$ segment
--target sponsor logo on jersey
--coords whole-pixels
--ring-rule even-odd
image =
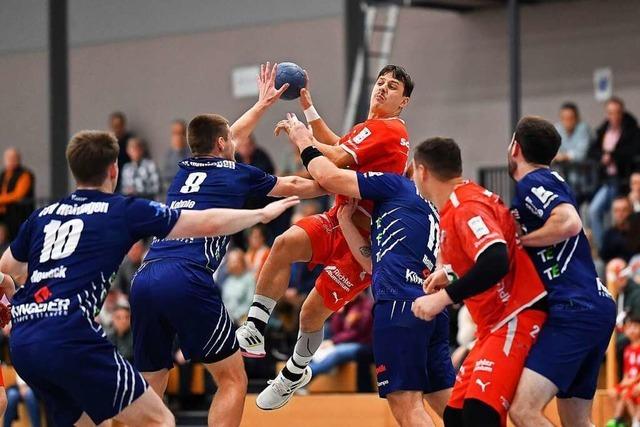
[[[386,372],[387,369],[385,365],[383,363],[382,365],[376,366],[376,374],[378,375],[382,373]]]
[[[12,316],[12,321],[15,323],[39,318],[65,316],[68,314],[69,307],[70,303],[70,299],[61,299],[57,298],[47,302],[35,302],[12,306],[11,310]]]
[[[476,361],[473,372],[480,371],[487,372],[491,373],[493,371],[493,367],[495,363],[496,362],[486,359],[481,359],[477,361]]]
[[[366,127],[364,127],[359,133],[352,138],[352,142],[357,145],[361,143],[368,137],[372,134],[370,130]]]
[[[389,383],[388,379],[377,383],[378,387],[380,387],[387,386]]]
[[[198,167],[214,167],[221,168],[236,169],[236,162],[231,160],[218,160],[214,162],[199,161],[189,160],[185,160],[180,163],[185,166]]]
[[[60,278],[66,278],[66,274],[67,266],[60,266],[45,272],[41,272],[37,270],[33,271],[30,279],[31,283],[38,283],[45,279]]]
[[[367,178],[375,177],[377,176],[381,176],[385,173],[379,172],[367,172],[363,175]]]
[[[486,390],[486,386],[487,387],[492,383],[490,382],[483,383],[479,378],[477,379],[476,380],[476,384],[481,387],[483,394]]]
[[[405,269],[405,282],[410,283],[422,286],[424,279],[421,274],[415,272],[409,269]]]
[[[467,221],[469,227],[477,239],[480,239],[485,236],[491,233],[483,220],[480,216],[476,216]]]
[[[428,271],[430,272],[434,269],[434,265],[432,261],[430,260],[428,255],[426,253],[423,257],[422,261]],[[433,254],[436,255],[437,257],[437,254]]]
[[[551,191],[547,190],[542,186],[538,187],[532,187],[531,192],[543,203],[543,207],[546,208],[550,205],[550,203],[559,196]]]
[[[528,210],[536,216],[540,218],[543,216],[544,212],[542,209],[538,209],[534,204],[532,200],[529,196],[525,196],[525,205]]]
[[[348,277],[341,272],[336,266],[327,266],[324,270],[330,278],[346,291],[348,292],[353,286]]]
[[[53,214],[55,212],[56,215],[65,216],[74,215],[72,216],[83,215],[90,215],[96,213],[105,214],[103,213],[108,213],[109,206],[109,202],[91,202],[79,205],[71,205],[62,203],[56,203],[45,208],[37,215],[40,217]]]
[[[34,299],[36,303],[42,303],[47,300],[52,296],[52,294],[49,288],[46,285],[40,289],[36,292],[34,294]]]
[[[410,142],[404,138],[401,138],[400,141],[401,146],[403,146],[407,148],[410,148]]]
[[[182,208],[192,209],[195,205],[196,202],[192,200],[181,200],[179,201],[172,201],[170,207],[170,208],[175,209],[184,209]]]

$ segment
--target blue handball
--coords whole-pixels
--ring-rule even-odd
[[[289,83],[289,88],[280,96],[284,99],[291,100],[298,98],[300,95],[300,90],[306,86],[307,80],[304,72],[302,68],[296,64],[291,62],[284,62],[278,64],[276,72],[275,83],[275,88],[278,89],[285,83]]]

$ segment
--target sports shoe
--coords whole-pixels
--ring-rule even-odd
[[[281,371],[276,378],[276,379],[268,381],[268,385],[258,396],[256,400],[256,404],[260,409],[267,410],[272,410],[281,408],[288,402],[296,391],[309,383],[312,377],[312,373],[311,368],[307,366],[304,371],[300,380],[293,382],[285,378]]]
[[[247,321],[236,330],[236,336],[243,356],[250,358],[262,358],[266,356],[264,337],[251,321]]]
[[[608,421],[605,426],[608,427],[626,427],[626,423],[625,423],[614,418],[609,420]]]

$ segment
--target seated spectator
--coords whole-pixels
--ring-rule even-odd
[[[556,162],[581,162],[585,160],[591,139],[591,131],[588,125],[584,122],[580,120],[580,115],[576,104],[570,102],[566,102],[561,106],[560,113],[560,120],[555,126],[561,137],[561,146],[555,159]]]
[[[0,254],[3,254],[5,251],[9,246],[11,242],[9,238],[9,233],[6,224],[0,222]]]
[[[15,148],[7,148],[4,153],[4,168],[0,173],[0,222],[5,223],[8,229],[9,240],[13,240],[16,236],[20,226],[29,216],[34,211],[34,176],[32,172],[21,164],[21,157],[19,151]]]
[[[118,142],[119,147],[118,164],[119,169],[121,172],[124,166],[131,160],[127,152],[128,140],[133,137],[133,134],[127,130],[127,120],[125,114],[119,111],[115,111],[110,114],[109,119],[109,129],[115,136]],[[121,188],[121,183],[119,179],[115,192],[119,192]]]
[[[251,271],[256,279],[259,275],[261,269],[268,256],[270,249],[266,242],[265,227],[258,225],[251,228],[248,239],[248,247],[244,257],[249,271]]]
[[[635,254],[631,252],[628,238],[629,226],[629,217],[632,212],[632,208],[631,203],[626,196],[618,196],[613,202],[611,210],[612,222],[612,226],[605,232],[602,243],[600,247],[600,256],[606,264],[613,258],[621,258],[627,261]]]
[[[112,315],[112,330],[107,337],[114,345],[122,356],[128,361],[133,362],[133,335],[131,329],[131,316],[129,304],[120,303],[115,308]]]
[[[121,264],[115,277],[112,283],[111,289],[119,291],[128,296],[130,294],[131,282],[133,277],[140,266],[148,248],[144,241],[145,240],[140,240],[132,246]]]
[[[613,97],[606,104],[606,119],[596,131],[596,137],[589,150],[589,158],[599,164],[601,185],[592,199],[589,209],[589,218],[595,241],[599,248],[603,245],[604,231],[604,216],[610,207],[613,200],[621,191],[620,185],[628,182],[634,163],[634,159],[640,151],[640,132],[636,118],[626,111],[622,99]]]
[[[121,192],[126,195],[133,195],[150,199],[154,199],[160,193],[160,183],[156,165],[151,159],[145,158],[146,152],[146,147],[142,140],[135,138],[131,138],[128,143],[127,147],[127,151],[131,161],[126,164],[122,169],[121,184]]]
[[[252,302],[255,289],[255,279],[253,273],[247,269],[243,252],[237,248],[228,253],[227,258],[227,275],[222,284],[222,300],[231,318],[236,324],[240,324],[246,317]]]
[[[631,174],[629,181],[630,192],[628,196],[631,202],[633,207],[633,211],[637,213],[640,212],[640,171],[636,171]]]
[[[166,152],[162,166],[162,179],[163,189],[166,191],[169,187],[174,177],[179,170],[178,166],[179,162],[191,156],[190,150],[187,144],[186,133],[187,123],[183,120],[177,119],[172,122],[171,127],[170,145]]]
[[[373,299],[365,293],[361,293],[357,297],[331,316],[330,323],[331,338],[324,340],[309,366],[313,372],[314,378],[319,375],[324,374],[345,363],[356,360],[359,353],[363,347],[371,346],[373,319],[372,315]]]
[[[615,403],[614,418],[608,421],[606,427],[622,427],[626,426],[624,420],[626,410],[633,417],[633,426],[639,425],[637,398],[640,394],[640,317],[632,316],[626,319],[624,326],[624,333],[630,343],[624,348],[623,367],[623,377],[619,384],[614,388],[609,390],[609,394]]]
[[[251,134],[247,140],[237,142],[235,157],[235,160],[240,163],[248,164],[257,168],[269,174],[275,174],[275,168],[270,156],[266,151],[257,145],[254,134]]]
[[[4,416],[3,423],[4,427],[10,427],[14,421],[18,419],[18,405],[21,401],[25,404],[30,421],[30,425],[33,427],[40,427],[40,406],[39,401],[33,391],[21,377],[16,374],[16,384],[10,387],[6,390],[7,398],[7,407]]]

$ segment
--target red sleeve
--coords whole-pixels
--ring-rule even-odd
[[[461,243],[461,248],[469,258],[475,261],[480,254],[487,248],[493,244],[498,242],[507,243],[504,234],[493,212],[488,207],[481,203],[471,202],[467,202],[455,208],[454,217],[454,228]]]
[[[365,122],[365,126],[355,135],[339,146],[346,150],[354,159],[357,165],[361,165],[371,163],[379,158],[383,158],[390,155],[399,150],[405,151],[408,156],[408,144],[406,130],[402,131],[405,127],[393,126],[383,121],[378,120]]]

